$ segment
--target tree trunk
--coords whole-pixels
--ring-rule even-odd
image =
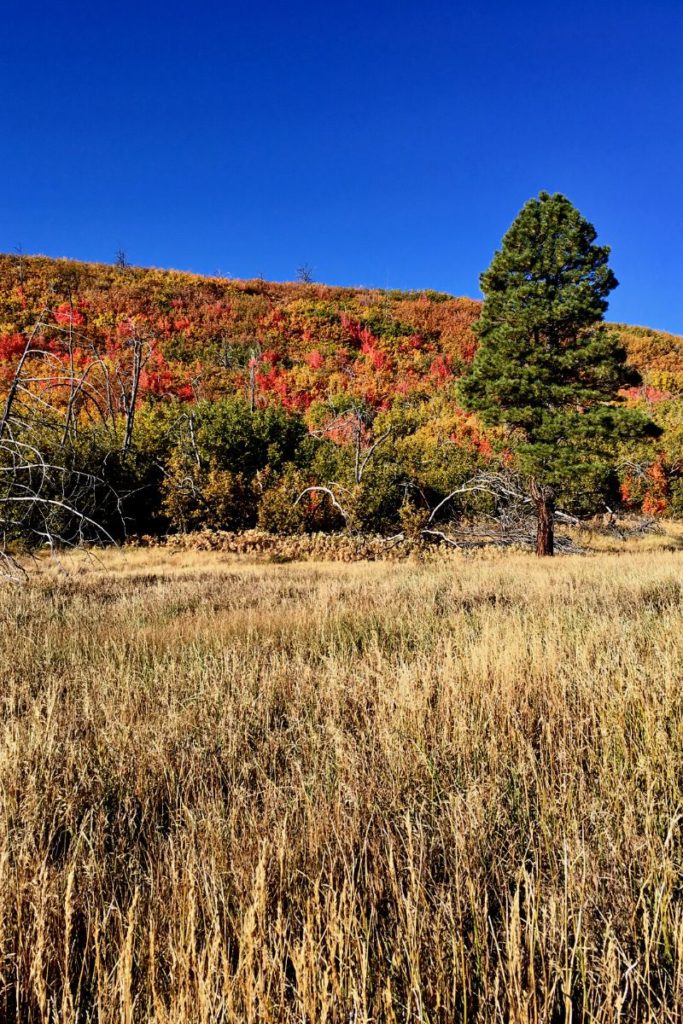
[[[537,514],[536,555],[542,557],[554,555],[555,496],[552,488],[538,484],[535,480],[531,483],[531,496],[536,506]]]

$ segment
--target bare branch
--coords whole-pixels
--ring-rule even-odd
[[[392,429],[390,428],[376,440],[374,442],[369,449],[362,461],[357,471],[357,482],[360,483],[364,472],[369,462],[376,451],[381,445],[385,441],[392,435]]]
[[[294,503],[296,507],[306,494],[317,492],[323,493],[329,497],[334,507],[339,511],[347,525],[349,524],[349,516],[339,502],[331,489],[324,486],[312,486],[304,489],[299,495]]]

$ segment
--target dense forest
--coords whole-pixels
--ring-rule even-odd
[[[306,282],[239,281],[128,266],[122,257],[112,266],[16,255],[0,255],[0,514],[6,542],[43,542],[47,535],[65,540],[186,530],[203,526],[237,530],[256,526],[277,532],[349,529],[389,534],[482,521],[501,521],[501,501],[514,490],[514,437],[463,410],[457,384],[472,362],[478,342],[472,328],[481,313],[479,302],[435,292],[404,292],[332,287]],[[569,515],[590,516],[610,510],[669,516],[683,514],[683,339],[645,328],[613,325],[641,382],[621,393],[626,405],[645,410],[662,432],[631,447],[616,444],[611,465],[569,487],[559,500]]]

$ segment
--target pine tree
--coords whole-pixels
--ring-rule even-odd
[[[555,506],[558,496],[575,493],[608,466],[619,441],[652,433],[652,426],[643,415],[619,406],[619,389],[638,382],[637,374],[626,365],[626,354],[616,335],[603,324],[608,295],[619,283],[608,265],[609,247],[596,244],[596,231],[565,196],[543,192],[525,204],[505,236],[488,269],[479,278],[484,299],[480,320],[474,325],[480,342],[470,373],[461,382],[461,399],[468,408],[479,413],[485,424],[507,427],[520,472],[526,477],[538,517],[536,552],[540,555],[553,555]]]

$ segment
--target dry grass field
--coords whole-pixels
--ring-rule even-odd
[[[260,564],[226,554],[158,550],[108,553],[93,562],[71,555],[57,568],[41,563],[27,585],[0,588],[1,739],[0,752],[0,1019],[4,1021],[191,1022],[345,1022],[683,1022],[683,555],[666,549],[539,561],[518,553],[496,558],[454,557],[441,564]]]

